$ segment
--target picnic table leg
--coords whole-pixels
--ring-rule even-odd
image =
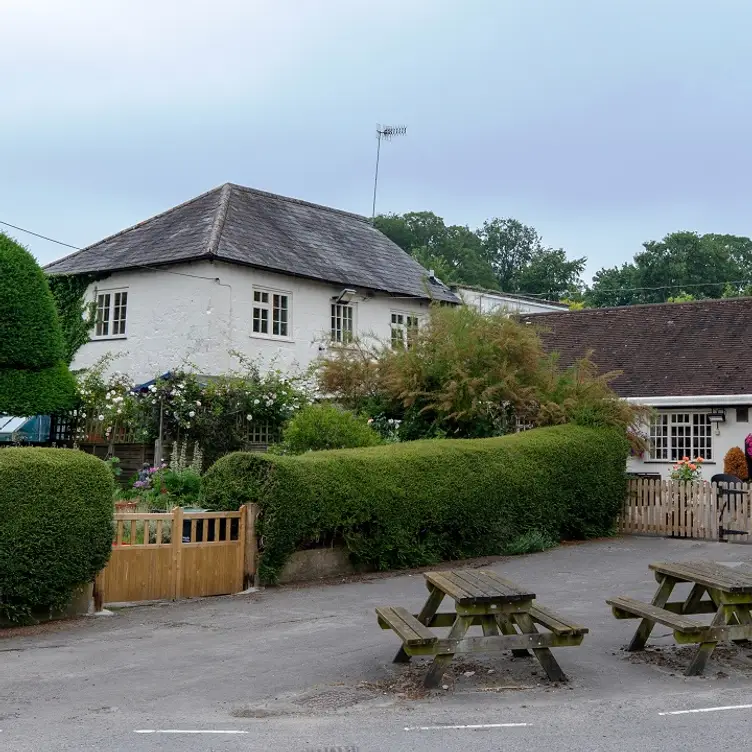
[[[454,657],[454,653],[445,653],[447,654],[436,655],[424,681],[424,687],[429,688],[434,688],[438,686],[446,669]],[[458,640],[465,636],[473,621],[474,617],[458,615],[449,633],[448,638]]]
[[[549,679],[556,682],[565,682],[569,680],[548,648],[533,648],[533,653],[545,671]],[[514,615],[514,619],[517,623],[524,634],[536,634],[538,631],[530,615],[526,613],[519,613]]]
[[[656,623],[648,619],[643,618],[627,648],[628,651],[636,651],[644,649],[646,643]],[[652,605],[663,608],[667,603],[676,583],[674,579],[666,576],[662,580],[656,593],[652,601]]]
[[[691,614],[695,613],[706,590],[705,586],[694,584],[690,592],[682,606],[681,613],[684,614]]]
[[[500,614],[496,616],[496,620],[501,630],[501,633],[505,635],[516,635],[518,633],[513,624],[508,618]],[[511,654],[515,657],[531,657],[531,653],[526,649],[513,649]]]
[[[704,642],[699,644],[690,664],[684,674],[686,676],[696,676],[702,674],[706,666],[708,660],[717,644],[717,641]],[[726,619],[723,606],[721,606],[716,613],[711,623],[711,626],[718,626],[723,625]]]
[[[417,617],[418,621],[427,626],[430,621],[437,611],[445,595],[442,591],[434,586],[429,584],[429,595],[427,600]],[[393,663],[409,663],[411,659],[402,646],[393,659]]]

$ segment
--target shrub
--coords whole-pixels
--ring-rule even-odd
[[[0,414],[29,415],[59,411],[73,407],[75,400],[75,382],[64,361],[65,353],[64,341],[53,298],[44,274],[30,252],[0,231]]]
[[[389,343],[348,343],[346,347],[333,347],[329,356],[321,360],[317,373],[321,392],[332,395],[347,408],[400,421],[399,439],[408,440],[446,435],[453,438],[480,438],[513,433],[517,416],[538,427],[569,423],[596,427],[613,426],[625,429],[638,422],[644,411],[618,398],[608,385],[616,373],[600,374],[594,364],[586,358],[564,369],[555,355],[547,354],[535,329],[501,312],[486,315],[468,307],[453,308],[434,306],[422,327],[411,333],[410,348],[392,348]]]
[[[535,529],[522,534],[521,536],[513,540],[504,548],[503,553],[509,555],[519,555],[540,552],[556,546],[558,543],[547,534]]]
[[[738,447],[732,447],[726,454],[724,458],[724,473],[730,474],[739,478],[745,482],[749,477],[747,462],[744,451]]]
[[[35,448],[7,448],[0,451],[0,618],[18,622],[30,621],[34,615],[45,615],[65,605],[75,587],[92,581],[108,560],[111,548],[114,479],[106,464],[93,456],[74,450]]]
[[[542,539],[580,538],[609,534],[624,500],[627,442],[622,431],[559,425],[498,438],[473,440],[428,440],[357,449],[310,453],[296,457],[236,453],[222,458],[204,475],[204,507],[229,510],[253,500],[262,507],[261,531],[264,543],[260,572],[263,581],[274,582],[289,555],[301,547],[344,540],[356,564],[378,569],[418,566],[449,559],[498,554],[522,535],[537,530]]]
[[[301,454],[308,451],[351,448],[374,446],[381,443],[380,435],[362,418],[353,413],[329,404],[317,404],[307,406],[298,412],[289,422],[283,432],[281,446],[283,452],[291,454]]]

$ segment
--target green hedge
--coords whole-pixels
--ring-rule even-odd
[[[260,574],[264,582],[275,582],[286,560],[297,549],[321,541],[344,539],[357,565],[379,569],[419,566],[444,560],[499,554],[518,537],[536,530],[554,540],[600,536],[611,532],[626,491],[625,460],[628,450],[627,440],[620,431],[567,425],[540,429],[500,438],[471,440],[428,440],[361,449],[316,452],[293,458],[235,452],[214,464],[204,478],[204,505],[214,509],[237,509],[240,504],[256,500],[262,507],[261,529],[264,545]]]
[[[36,616],[42,617],[65,606],[75,586],[93,581],[97,573],[107,562],[112,545],[113,477],[105,463],[95,457],[75,450],[35,448],[0,448],[0,621],[29,622]]]
[[[63,336],[54,301],[44,273],[28,250],[0,231],[0,414],[23,416],[55,412],[72,408],[76,398],[76,382],[64,361],[65,350]]]

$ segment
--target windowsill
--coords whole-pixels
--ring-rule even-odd
[[[112,336],[91,337],[89,341],[92,342],[102,341],[119,340],[123,340],[127,339],[127,335],[114,335]]]
[[[680,460],[660,460],[642,459],[643,464],[664,465],[674,465]],[[712,465],[716,465],[718,461],[708,460],[704,460],[701,466]],[[634,459],[641,459],[639,458],[631,458]]]
[[[253,333],[248,336],[252,339],[257,339],[266,341],[277,342],[281,342],[294,343],[295,339],[291,337],[285,337],[272,335],[268,335],[256,333]]]

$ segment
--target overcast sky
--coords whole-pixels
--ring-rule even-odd
[[[76,245],[86,245],[227,181],[370,214],[377,122],[408,125],[408,135],[383,146],[378,211],[432,210],[450,222],[475,226],[491,216],[512,216],[538,229],[546,243],[589,258],[589,272],[630,259],[643,242],[679,229],[752,235],[752,128],[752,2],[745,0],[76,0],[0,0],[0,219]],[[12,231],[45,263],[67,253],[64,248]]]

